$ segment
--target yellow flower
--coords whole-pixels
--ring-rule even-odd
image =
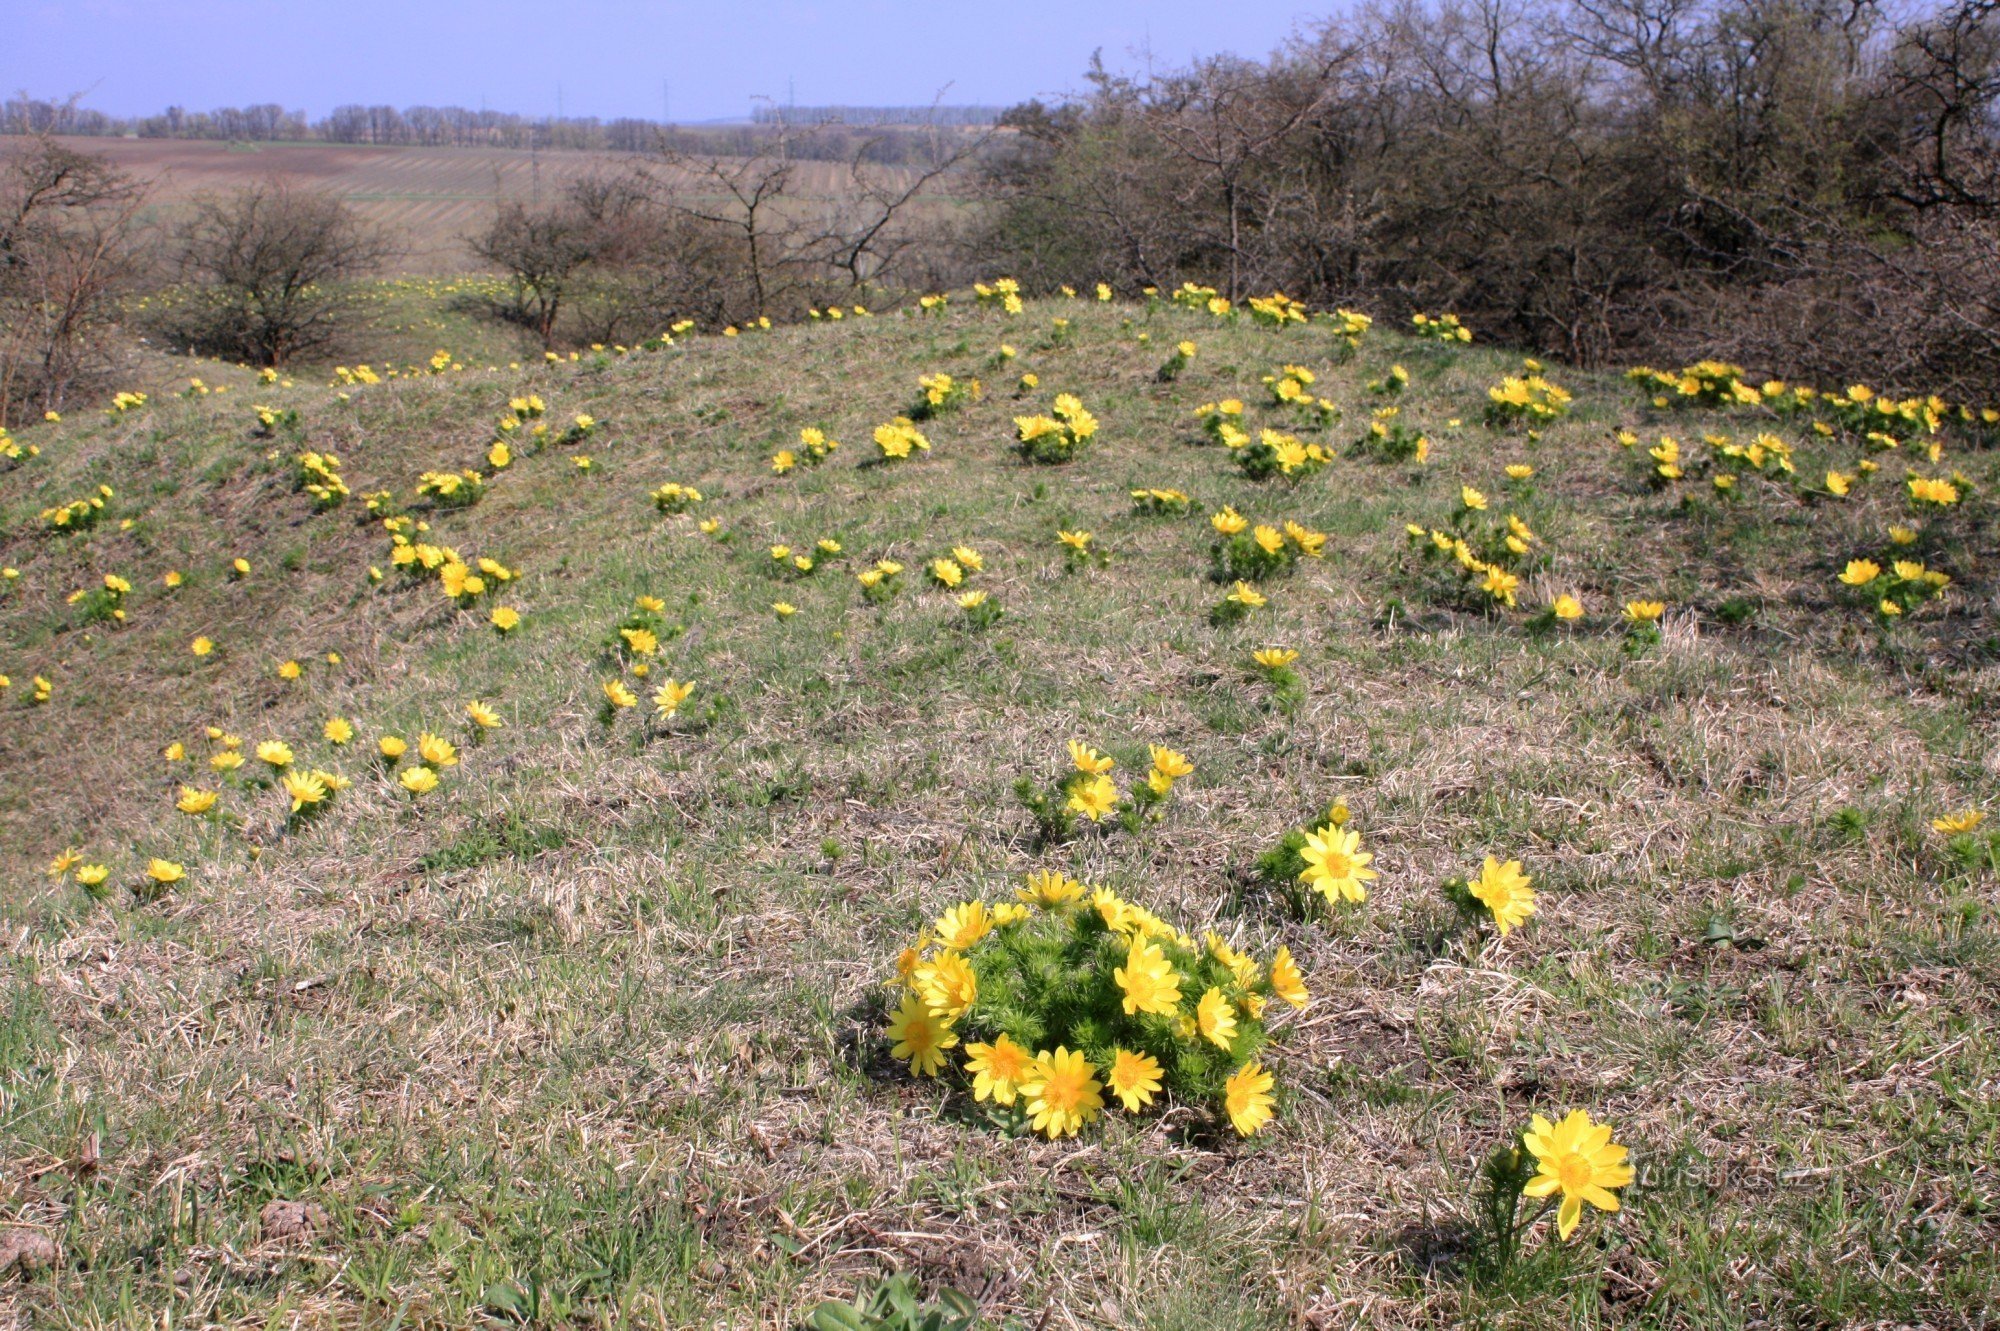
[[[503,634],[509,633],[519,625],[520,619],[518,612],[508,607],[496,607],[490,614],[490,622],[496,630]]]
[[[45,872],[51,877],[62,878],[84,860],[81,851],[75,848],[67,848],[52,859]]]
[[[218,797],[216,792],[199,789],[183,785],[176,806],[178,810],[191,816],[199,816],[208,813],[214,806]]]
[[[413,794],[423,794],[435,789],[439,780],[437,773],[429,767],[419,765],[404,769],[399,775],[398,781],[405,789]]]
[[[1301,880],[1318,891],[1330,902],[1340,898],[1357,903],[1366,899],[1366,883],[1379,878],[1379,873],[1369,868],[1374,855],[1360,850],[1360,838],[1357,832],[1330,823],[1307,834],[1299,853],[1306,866],[1299,876]]]
[[[1267,598],[1246,582],[1239,579],[1224,599],[1252,609],[1262,607],[1268,603]]]
[[[481,700],[470,700],[465,705],[466,714],[475,725],[483,729],[500,727],[504,724],[500,715]]]
[[[918,968],[913,976],[913,987],[935,1016],[946,1022],[953,1022],[976,1001],[978,988],[976,972],[960,953],[947,950],[934,961]]]
[[[1627,1162],[1628,1149],[1613,1142],[1610,1124],[1594,1124],[1585,1110],[1574,1110],[1556,1126],[1537,1113],[1523,1142],[1536,1161],[1539,1171],[1523,1189],[1523,1195],[1537,1199],[1561,1193],[1558,1215],[1558,1234],[1566,1240],[1576,1228],[1585,1202],[1611,1213],[1619,1210],[1619,1200],[1611,1190],[1632,1182],[1635,1173]]]
[[[169,762],[181,762],[186,760],[186,750],[184,744],[178,740],[167,746],[163,752],[164,759]]]
[[[347,744],[353,738],[354,730],[351,724],[343,718],[337,716],[327,719],[322,728],[323,737],[329,742],[337,746]]]
[[[1109,1088],[1128,1112],[1136,1113],[1151,1103],[1162,1087],[1161,1066],[1151,1055],[1115,1047],[1112,1063],[1106,1074]]]
[[[1037,905],[1046,909],[1068,904],[1080,898],[1083,891],[1082,884],[1054,870],[1042,870],[1029,874],[1024,887],[1017,890],[1016,895],[1019,900]]]
[[[1469,486],[1462,486],[1460,499],[1463,507],[1469,511],[1484,511],[1488,505],[1486,497],[1479,491]]]
[[[247,559],[239,557],[232,561],[232,569],[237,576],[248,576],[251,571],[251,565]]]
[[[209,762],[211,769],[220,772],[234,770],[241,767],[245,760],[241,753],[231,750],[226,750],[211,755]]]
[[[975,1100],[982,1102],[990,1098],[997,1104],[1008,1106],[1015,1104],[1021,1082],[1034,1069],[1035,1059],[1031,1052],[1003,1033],[991,1044],[977,1042],[966,1045],[967,1062],[964,1069],[972,1075]]]
[[[1176,780],[1191,775],[1195,770],[1193,765],[1181,754],[1165,746],[1149,745],[1149,752],[1154,770],[1171,780]]]
[[[1094,822],[1101,821],[1104,816],[1115,811],[1118,799],[1118,791],[1110,776],[1099,775],[1074,783],[1066,807],[1069,811],[1081,814]]]
[[[1235,1011],[1219,988],[1210,987],[1203,995],[1197,1006],[1196,1023],[1201,1036],[1225,1051],[1229,1049],[1237,1034],[1237,1024]]]
[[[1279,648],[1264,648],[1253,653],[1253,659],[1257,665],[1268,670],[1276,670],[1288,667],[1298,659],[1299,654],[1296,650]]]
[[[781,619],[789,618],[796,613],[797,607],[787,602],[781,601],[772,603],[771,608],[776,615]]]
[[[1931,825],[1934,830],[1945,835],[1957,835],[1971,832],[1982,824],[1986,816],[1984,812],[1976,809],[1968,808],[1957,812],[1941,816],[1932,820]]]
[[[1624,613],[1629,621],[1636,624],[1649,623],[1657,620],[1664,614],[1665,606],[1663,602],[1634,600],[1626,603],[1624,607]]]
[[[941,1020],[913,993],[905,993],[898,1010],[892,1016],[886,1033],[893,1042],[891,1057],[907,1060],[910,1071],[915,1075],[935,1076],[943,1066],[945,1051],[958,1045],[958,1037],[951,1031],[949,1023]]]
[[[87,887],[95,887],[104,883],[109,876],[109,867],[103,864],[87,864],[79,867],[75,873],[75,879],[78,884]]]
[[[407,750],[407,743],[398,736],[390,735],[384,735],[378,741],[378,750],[383,757],[392,761],[400,759]]]
[[[1077,740],[1071,740],[1068,744],[1069,755],[1076,770],[1091,775],[1099,775],[1111,771],[1115,766],[1115,760],[1098,752],[1093,748]]]
[[[961,566],[953,560],[946,558],[940,558],[933,561],[929,570],[933,578],[946,588],[955,588],[963,581],[964,572]]]
[[[198,636],[190,643],[190,650],[196,657],[204,657],[212,653],[214,646],[212,640],[205,636]]]
[[[694,681],[682,683],[669,677],[652,696],[656,712],[661,718],[670,718],[676,714],[684,702],[691,696],[694,686]]]
[[[1224,1090],[1225,1108],[1232,1125],[1241,1136],[1248,1137],[1259,1131],[1272,1119],[1275,1100],[1270,1093],[1275,1079],[1261,1064],[1254,1060],[1246,1064],[1226,1080]]]
[[[1059,1046],[1055,1052],[1041,1054],[1019,1090],[1026,1100],[1033,1127],[1053,1140],[1058,1137],[1074,1135],[1082,1126],[1098,1117],[1103,1108],[1102,1085],[1094,1076],[1095,1068],[1078,1052]]]
[[[1065,546],[1078,551],[1083,551],[1087,550],[1092,539],[1092,533],[1085,531],[1060,530],[1058,534],[1059,541]]]
[[[1573,621],[1582,618],[1585,613],[1584,607],[1574,596],[1567,594],[1560,594],[1551,605],[1551,612],[1558,620]]]
[[[183,866],[175,862],[159,858],[151,858],[146,871],[146,876],[157,884],[170,885],[183,880],[186,874]]]
[[[1217,532],[1225,536],[1238,534],[1248,526],[1247,519],[1231,507],[1226,507],[1209,517],[1211,524]]]
[[[1536,895],[1519,861],[1510,860],[1502,864],[1489,855],[1485,859],[1479,877],[1467,884],[1471,895],[1489,908],[1498,930],[1503,937],[1533,914],[1537,910]]]
[[[1303,980],[1303,976],[1291,955],[1287,946],[1280,945],[1273,957],[1270,967],[1270,982],[1274,993],[1295,1009],[1302,1009],[1307,1006],[1310,996]]]
[[[1171,1015],[1179,1009],[1181,977],[1158,946],[1142,938],[1130,943],[1125,966],[1114,969],[1114,978],[1123,993],[1122,1006],[1127,1015],[1152,1014]]]
[[[1845,584],[1856,587],[1866,585],[1881,576],[1882,570],[1881,566],[1872,560],[1861,558],[1849,561],[1842,572],[1838,576],[1838,580]]]
[[[316,773],[301,772],[294,770],[285,773],[282,779],[282,786],[291,799],[292,812],[297,813],[309,806],[317,805],[326,799],[329,792],[326,782]]]
[[[1831,493],[1837,496],[1845,496],[1849,494],[1854,479],[1852,475],[1830,470],[1825,474],[1825,487]]]
[[[282,768],[292,763],[294,759],[293,751],[283,741],[269,740],[258,743],[254,752],[258,759],[274,768]]]
[[[458,761],[455,745],[448,740],[427,731],[420,735],[418,749],[423,762],[435,768],[443,768],[455,765]]]
[[[961,952],[968,950],[987,935],[993,927],[993,920],[984,903],[976,900],[962,903],[947,910],[936,923],[936,932],[939,941],[944,947]]]

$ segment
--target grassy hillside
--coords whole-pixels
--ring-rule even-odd
[[[0,1284],[0,1325],[463,1325],[518,1316],[553,1325],[782,1326],[896,1268],[1032,1326],[1641,1325],[1975,1325],[2000,1291],[1996,880],[1989,824],[1952,838],[1931,821],[1998,798],[1992,439],[1956,423],[1883,450],[1821,410],[1659,408],[1623,377],[1549,369],[1575,403],[1540,433],[1483,425],[1488,389],[1521,362],[1479,345],[1453,352],[1378,327],[1348,362],[1328,324],[1276,330],[1170,307],[1034,301],[1016,318],[960,302],[943,319],[900,313],[555,364],[342,386],[206,373],[212,392],[23,431],[40,456],[0,468],[0,673],[0,939],[0,1224],[54,1241],[54,1267]],[[913,1078],[882,1037],[901,947],[955,902],[1009,900],[1030,872],[1055,868],[1264,957],[1288,945],[1313,1000],[1272,1020],[1277,1119],[1246,1141],[1204,1104],[1104,1119],[1053,1143],[946,1078]],[[1580,1108],[1613,1125],[1637,1170],[1616,1215],[1592,1209],[1567,1243],[1544,1220],[1504,1279],[1474,1260],[1480,1165],[1531,1118]],[[1012,786],[1060,777],[1075,739],[1143,774],[1154,743],[1193,762],[1154,823],[1043,844]],[[1362,902],[1297,912],[1257,861],[1342,800],[1381,874]],[[1237,626],[1215,624],[1212,512],[1326,534]],[[1249,417],[1336,453],[1317,476],[1249,480],[1193,409],[1233,395]],[[1532,533],[1510,609],[1426,546],[1433,530],[1482,534],[1512,512]],[[1463,920],[1440,887],[1492,856],[1532,875],[1540,910],[1508,935]],[[937,372],[985,380],[983,399],[923,425],[932,449],[874,466],[872,436]],[[408,536],[517,573],[461,605],[400,567],[367,494]],[[1103,426],[1074,463],[1027,466],[1011,420],[1074,391]],[[1950,575],[1945,593],[1893,618],[1837,578],[1852,559],[1895,556]],[[233,773],[209,765],[272,739],[352,783],[303,820],[254,755]],[[376,756],[377,738],[427,732],[459,746],[434,791],[412,795]],[[1351,451],[1402,365],[1401,416],[1430,440],[1422,464]],[[586,438],[487,462],[497,423],[532,393],[553,436],[592,416]],[[924,571],[960,545],[1002,620],[982,631]],[[643,596],[663,602],[651,675],[635,679],[618,633]],[[324,512],[295,483],[302,450],[332,452],[352,497]],[[1303,364],[1341,419],[1270,402],[1262,376]],[[424,471],[484,472],[476,505],[433,508],[414,494]],[[1719,454],[1767,431],[1794,449],[1794,476]],[[52,534],[42,511],[111,489],[90,531]],[[771,471],[807,426],[842,442],[824,466]],[[1904,477],[1963,476],[1955,505],[1915,512]],[[871,605],[854,575],[887,558],[905,565],[900,595]],[[96,891],[44,870],[68,846],[109,872]],[[676,717],[654,724],[648,694],[667,675],[696,687]],[[663,516],[648,495],[669,481],[703,492],[693,512]],[[1188,493],[1187,515],[1137,514],[1131,490]],[[1295,689],[1253,665],[1263,647],[1297,650]],[[1109,562],[1071,567],[1059,532],[1087,531]],[[807,576],[770,552],[840,545]],[[1182,337],[1199,348],[1176,382],[1154,374]],[[177,812],[182,786],[220,792],[208,815]],[[1630,600],[1665,603],[1656,631],[1626,623]],[[1647,455],[1665,433],[1681,445],[1678,480]],[[100,593],[106,574],[130,581],[118,621]],[[186,868],[168,888],[143,877],[155,856]],[[298,413],[261,438],[252,404]],[[1559,594],[1585,617],[1544,623]]]

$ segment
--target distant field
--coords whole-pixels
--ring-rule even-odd
[[[573,181],[597,171],[623,171],[648,159],[634,154],[470,148],[383,147],[316,143],[249,144],[199,141],[77,138],[64,141],[81,151],[102,155],[134,174],[152,181],[163,219],[195,195],[276,179],[335,193],[390,230],[404,248],[392,271],[401,274],[430,275],[464,271],[469,261],[464,239],[487,223],[499,203],[552,197]],[[840,162],[801,162],[801,195],[819,199],[838,197],[852,187],[852,171]],[[0,136],[0,152],[16,141]]]

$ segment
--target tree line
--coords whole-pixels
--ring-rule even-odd
[[[16,96],[0,102],[0,135],[126,137],[245,142],[320,142],[361,145],[573,150],[646,153],[665,142],[685,152],[748,153],[787,127],[846,127],[869,137],[875,160],[893,164],[920,150],[919,136],[940,126],[971,128],[992,125],[1002,113],[999,108],[935,106],[915,107],[783,107],[759,104],[746,124],[678,125],[644,118],[540,117],[452,106],[342,104],[320,119],[274,103],[196,111],[174,105],[153,116],[117,117],[67,101]],[[846,160],[855,145],[837,132],[799,140],[794,155],[821,153],[824,160]]]
[[[1093,68],[1087,95],[1064,105],[1016,107],[993,162],[978,250],[1034,287],[1099,275],[1133,286],[1215,281],[1232,297],[1276,288],[1318,304],[1355,304],[1380,314],[1453,309],[1487,338],[1588,364],[1721,356],[1767,372],[2000,397],[2000,3],[1990,0],[1895,6],[1860,0],[1392,0],[1323,24],[1262,63],[1223,57],[1143,80]]]

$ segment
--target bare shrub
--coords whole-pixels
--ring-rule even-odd
[[[0,426],[19,413],[60,410],[71,394],[99,379],[110,363],[105,334],[116,315],[116,300],[141,259],[135,219],[144,200],[144,188],[102,159],[67,148],[48,138],[33,139],[0,164]]]
[[[196,200],[192,217],[174,233],[184,288],[159,317],[158,327],[168,338],[195,351],[246,360],[257,365],[278,365],[330,347],[351,311],[351,296],[338,284],[378,268],[396,253],[391,241],[332,195],[272,183]]]

